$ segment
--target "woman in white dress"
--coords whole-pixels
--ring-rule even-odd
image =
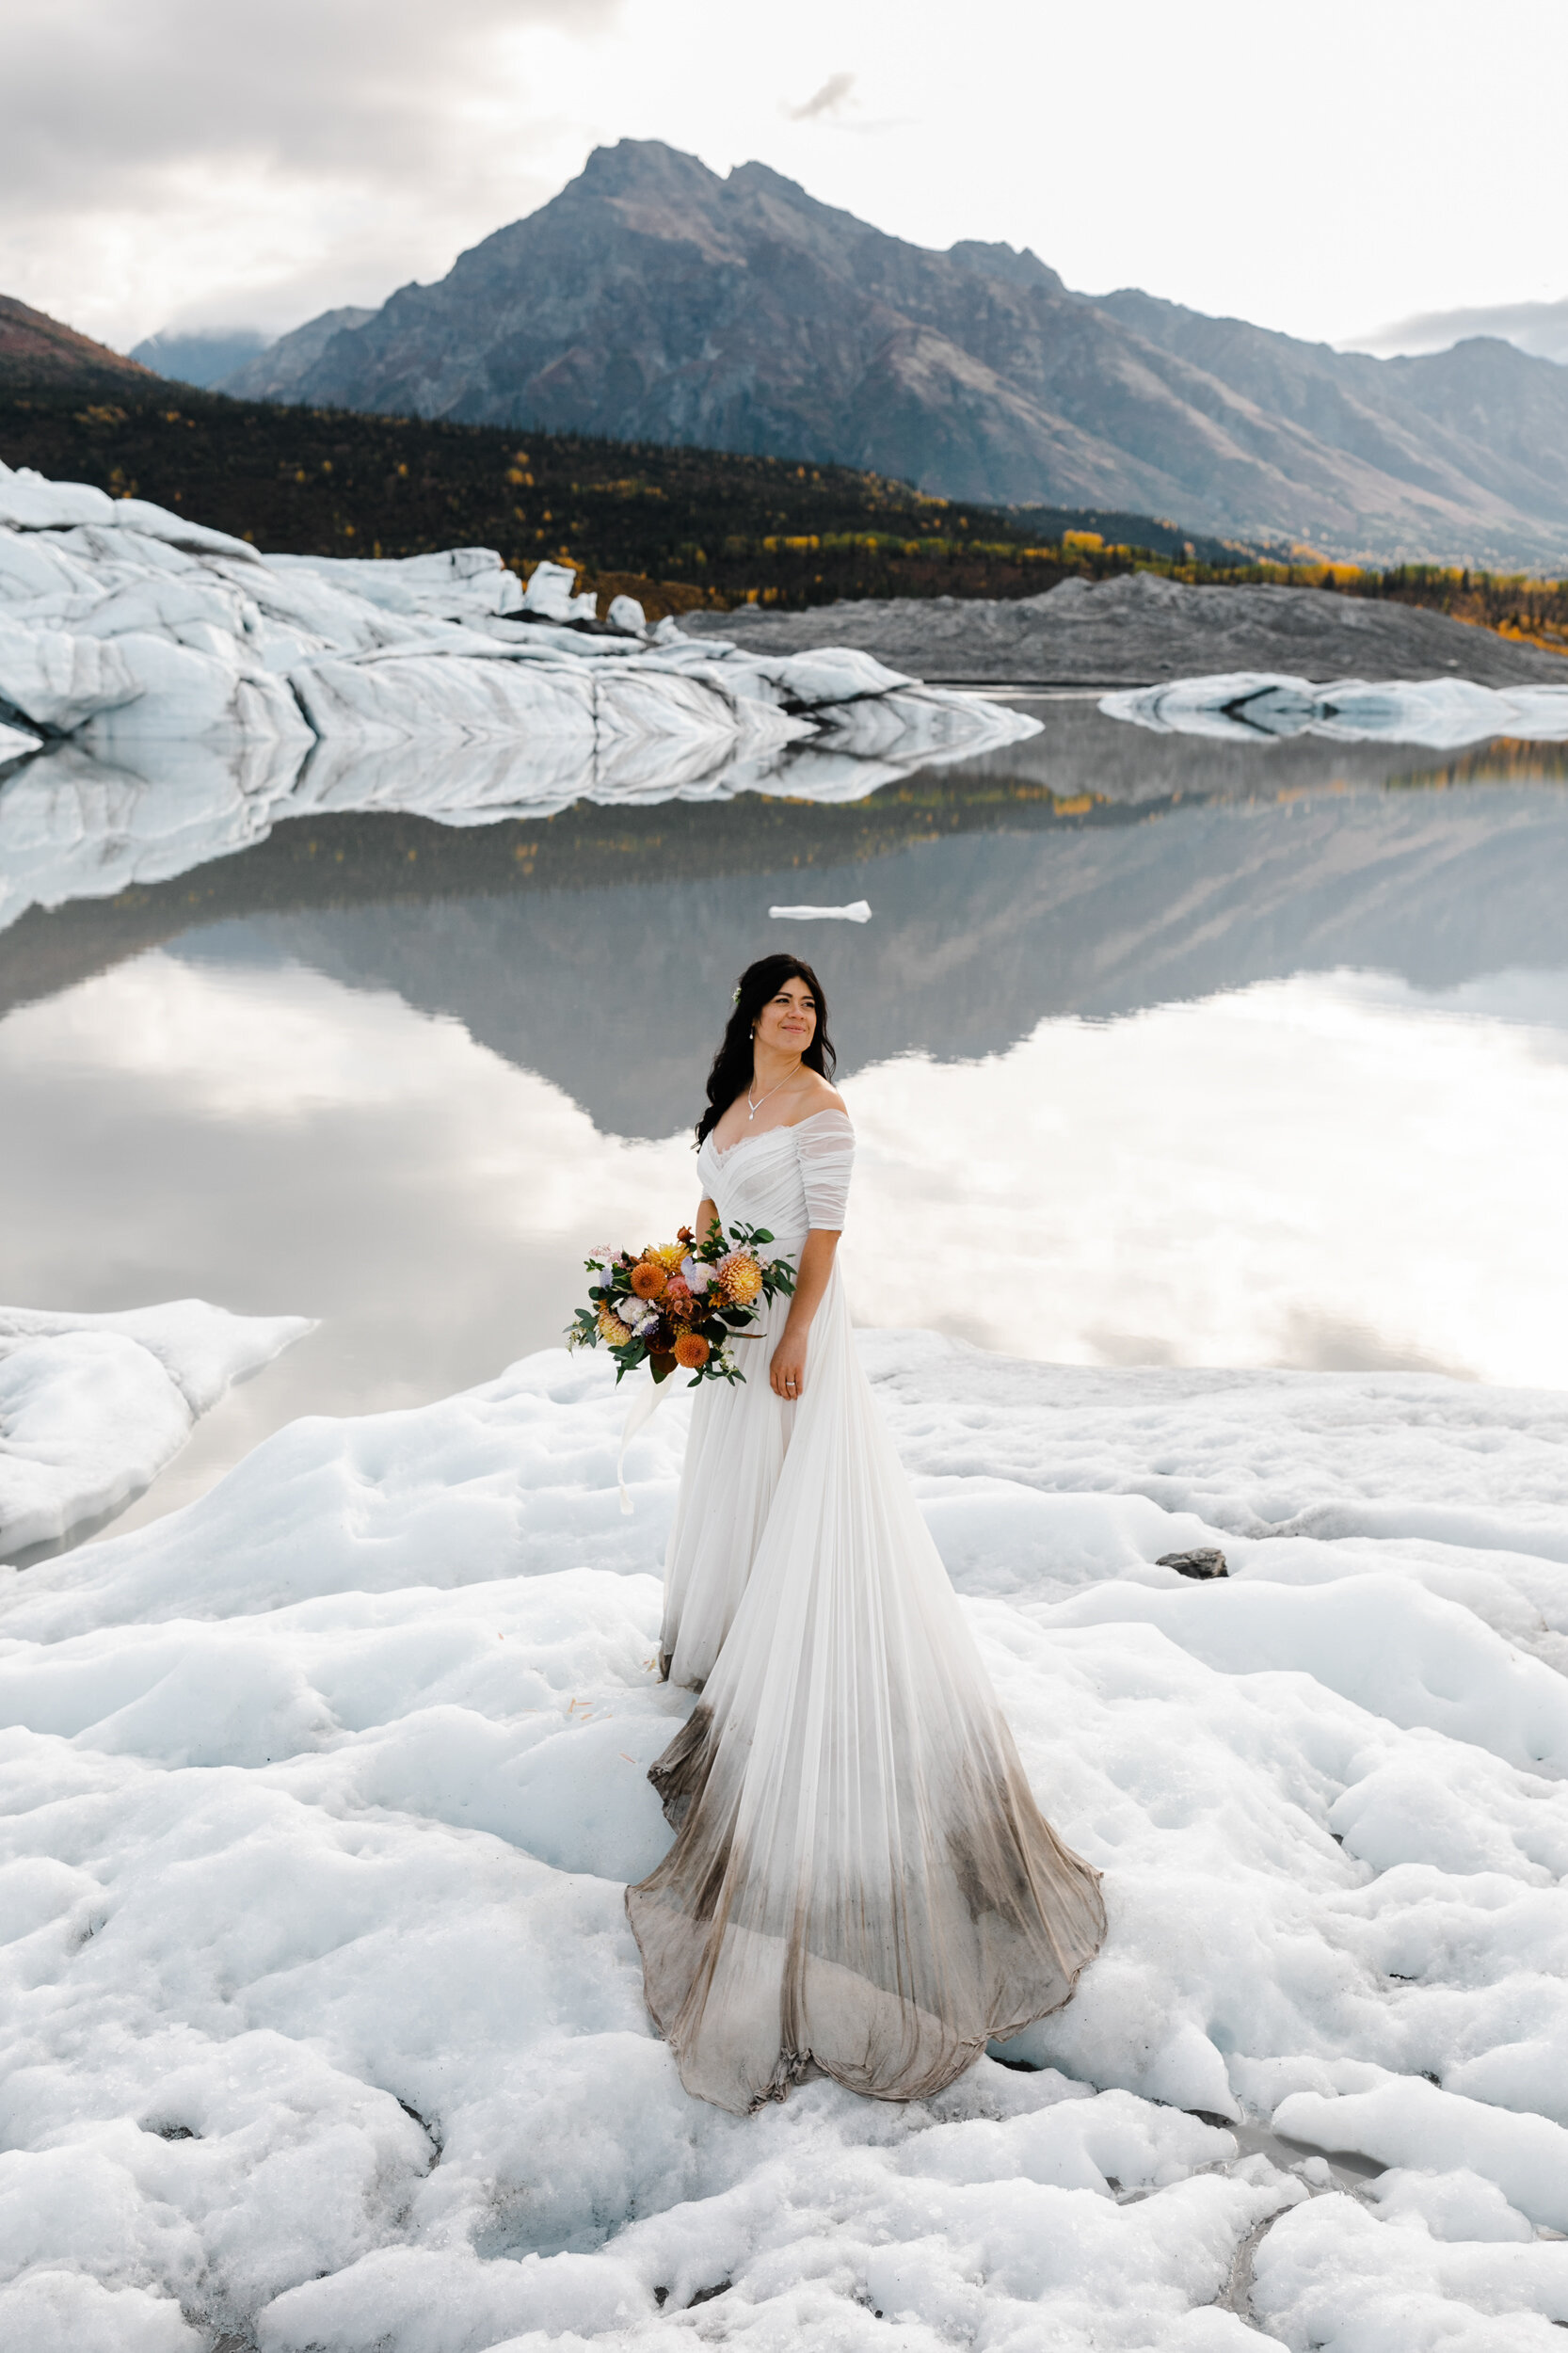
[[[690,1719],[649,1772],[679,1835],[661,1865],[626,1896],[651,2013],[693,2094],[744,2113],[818,2071],[871,2096],[905,2100],[932,2093],[964,2071],[986,2044],[1063,2006],[1106,1932],[1098,1873],[1060,1843],[1037,1806],[952,1588],[860,1369],[836,1259],[853,1158],[853,1129],[835,1089],[824,995],[809,966],[781,953],[749,967],[711,1075],[698,1137],[699,1234],[712,1222],[765,1226],[798,1270],[794,1296],[773,1303],[760,1338],[743,1344],[746,1381],[699,1389],[666,1565],[662,1665],[666,1677],[701,1694]]]

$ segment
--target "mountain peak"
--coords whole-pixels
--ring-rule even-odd
[[[814,210],[825,212],[835,210],[810,196],[802,184],[758,160],[753,159],[733,168],[728,176],[727,185],[743,189],[753,189],[776,194],[793,202],[804,204]]]
[[[563,196],[587,196],[601,199],[651,196],[665,200],[681,198],[709,204],[725,182],[697,157],[656,139],[639,140],[625,137],[610,146],[600,146],[591,152],[580,175],[562,191]]]
[[[1016,250],[1008,244],[964,240],[948,248],[950,260],[977,273],[1026,289],[1034,288],[1056,295],[1065,295],[1068,291],[1059,274],[1044,263],[1028,248]]]
[[[580,176],[547,204],[465,253],[440,285],[404,288],[362,328],[334,335],[292,394],[306,402],[852,465],[960,502],[1173,515],[1206,534],[1304,540],[1355,557],[1560,563],[1568,541],[1568,372],[1494,344],[1472,343],[1446,361],[1376,361],[1127,291],[1094,300],[1075,295],[1033,251],[973,239],[934,252],[829,206],[755,159],[720,177],[698,158],[655,139],[596,149]]]

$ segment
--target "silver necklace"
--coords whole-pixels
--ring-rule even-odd
[[[754,1103],[751,1096],[751,1086],[748,1082],[748,1124],[754,1120],[757,1112],[770,1097],[772,1094],[777,1092],[798,1070],[802,1065],[802,1058],[798,1058],[794,1066],[760,1099]]]

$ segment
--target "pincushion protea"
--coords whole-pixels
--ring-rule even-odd
[[[727,1297],[737,1306],[749,1306],[763,1287],[761,1270],[756,1258],[747,1252],[734,1251],[721,1259],[715,1271],[717,1278]]]

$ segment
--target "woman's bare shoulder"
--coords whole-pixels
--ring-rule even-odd
[[[803,1106],[802,1116],[812,1116],[832,1109],[847,1115],[847,1107],[841,1095],[820,1074],[807,1071],[800,1074],[810,1080],[809,1088],[804,1091],[799,1098]]]

